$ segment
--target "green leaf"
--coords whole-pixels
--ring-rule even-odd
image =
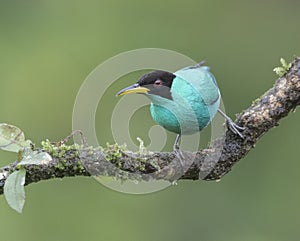
[[[277,67],[273,69],[274,72],[281,77],[283,77],[288,71],[292,66],[292,64],[290,63],[288,64],[285,59],[281,58],[280,61],[282,66]]]
[[[282,67],[277,67],[272,70],[280,77],[284,76],[284,75],[286,72],[286,70]]]
[[[41,152],[33,151],[30,149],[25,149],[22,160],[17,164],[20,165],[29,165],[27,164],[36,165],[45,165],[49,163],[52,159],[52,157],[46,152]]]
[[[25,202],[25,192],[24,188],[26,171],[25,169],[21,169],[17,171],[16,171],[9,175],[5,182],[4,189],[4,195],[6,199],[6,200],[10,207],[20,213],[21,213]]]
[[[24,134],[18,127],[4,123],[0,123],[0,149],[13,152],[18,152],[24,148],[25,147],[30,147],[31,141],[29,140],[25,140],[25,136]]]
[[[290,63],[288,64],[285,59],[281,58],[280,61],[284,69],[288,71],[291,67],[293,65]]]

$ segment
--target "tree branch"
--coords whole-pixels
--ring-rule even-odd
[[[104,149],[100,147],[96,148],[84,146],[80,147],[75,145],[68,146],[64,145],[56,146],[48,142],[44,142],[42,148],[37,150],[46,152],[50,154],[53,160],[39,165],[25,165],[26,173],[26,185],[43,180],[75,176],[87,176],[96,175],[113,176],[122,180],[131,179],[143,180],[156,179],[162,179],[171,181],[179,179],[206,180],[217,180],[230,171],[234,164],[247,155],[259,138],[273,127],[278,125],[279,120],[293,111],[300,102],[300,58],[296,58],[292,63],[292,67],[280,78],[276,82],[274,86],[252,104],[249,108],[239,114],[235,123],[246,128],[243,132],[244,139],[242,139],[228,130],[221,138],[215,141],[209,148],[193,153],[183,152],[183,159],[189,164],[182,166],[177,156],[172,153],[165,152],[151,153],[134,153],[124,149],[122,146],[114,145],[108,147]],[[3,194],[3,188],[6,178],[10,173],[19,168],[17,161],[7,166],[0,168],[0,194]]]

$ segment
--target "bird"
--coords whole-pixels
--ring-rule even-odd
[[[180,147],[180,140],[182,135],[190,135],[198,132],[204,129],[212,120],[218,111],[225,119],[230,130],[243,139],[241,131],[245,128],[237,125],[220,109],[221,94],[214,76],[211,72],[209,67],[204,65],[203,61],[193,66],[188,66],[178,70],[173,73],[162,70],[154,70],[144,75],[134,84],[119,91],[116,96],[121,96],[133,93],[143,94],[149,98],[151,102],[150,107],[150,112],[154,121],[167,130],[177,134],[177,136],[173,147],[173,151],[181,156]]]

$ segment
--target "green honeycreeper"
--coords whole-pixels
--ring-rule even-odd
[[[229,128],[236,134],[243,138],[241,132],[244,128],[237,125],[226,115],[219,108],[221,96],[216,80],[211,72],[209,67],[203,66],[203,62],[193,66],[189,66],[172,73],[165,71],[159,70],[148,73],[142,76],[137,83],[126,88],[118,92],[116,96],[120,96],[131,93],[138,93],[146,95],[151,101],[150,110],[152,119],[167,130],[178,134],[174,146],[174,152],[179,151],[179,143],[181,135],[189,135],[200,131],[208,125],[218,111],[227,121]]]

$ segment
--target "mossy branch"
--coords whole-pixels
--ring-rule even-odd
[[[237,115],[236,125],[237,124],[246,128],[243,132],[244,140],[228,130],[221,138],[212,143],[209,148],[193,153],[183,153],[184,160],[191,161],[186,167],[182,167],[177,157],[172,153],[163,152],[153,153],[134,153],[127,150],[123,146],[113,145],[104,148],[73,145],[68,146],[64,144],[58,146],[47,141],[42,143],[42,147],[36,150],[39,152],[46,152],[53,158],[50,161],[36,165],[30,164],[22,166],[26,169],[26,185],[31,183],[54,178],[61,178],[75,176],[88,176],[95,175],[112,176],[123,180],[132,179],[138,180],[161,179],[173,181],[178,179],[205,180],[217,180],[230,171],[234,164],[247,155],[247,154],[254,146],[258,140],[262,136],[273,127],[278,125],[279,120],[286,116],[298,106],[300,102],[300,58],[296,58],[288,67],[280,68],[280,73],[281,77],[275,82],[274,86],[258,99],[254,101],[250,107]],[[19,168],[17,161],[0,169],[0,194],[3,194],[3,187],[8,175]]]

